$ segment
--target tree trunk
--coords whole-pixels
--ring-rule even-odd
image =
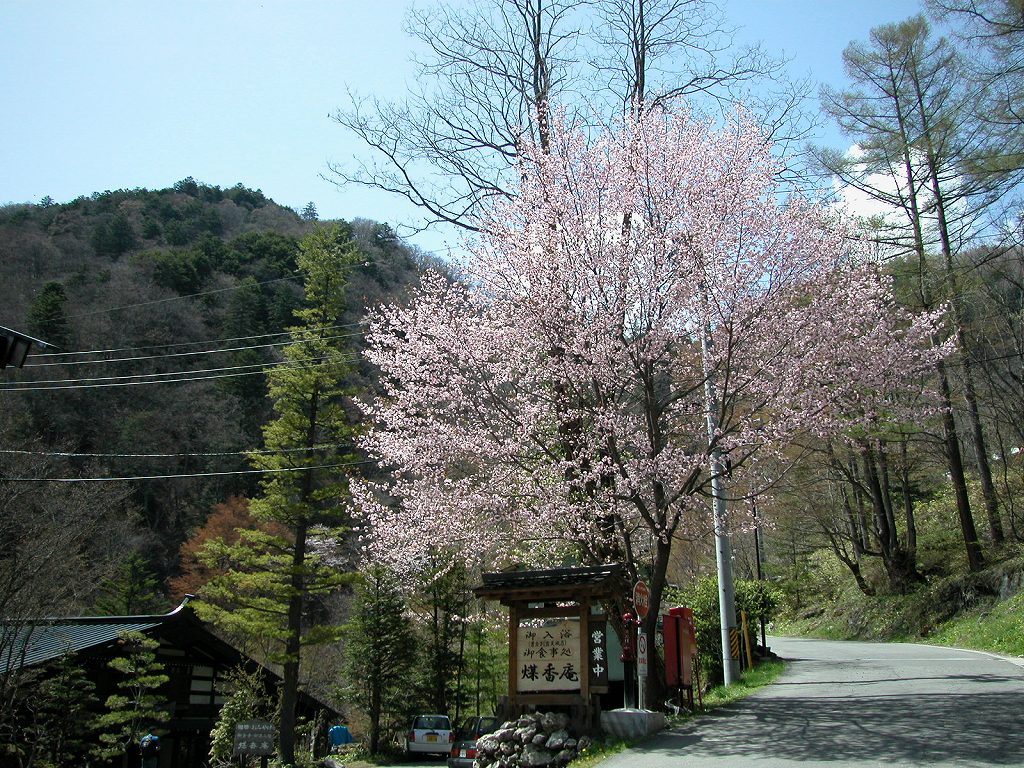
[[[980,570],[984,561],[970,507],[970,503],[958,437],[952,410],[949,384],[945,364],[941,362],[937,366],[940,381],[941,403],[943,418],[944,443],[948,467],[950,472],[962,534],[965,544],[969,570],[973,572]]]
[[[292,593],[288,600],[287,623],[287,636],[285,644],[285,652],[286,660],[283,665],[283,680],[280,703],[280,755],[283,765],[295,765],[295,732],[301,646],[301,625],[303,609],[304,583],[304,569],[306,538],[306,525],[296,526],[290,583]]]
[[[977,399],[973,377],[973,370],[967,350],[965,336],[966,316],[963,306],[963,298],[953,263],[953,248],[948,228],[946,196],[940,181],[939,159],[932,135],[933,123],[929,119],[922,90],[914,69],[910,69],[915,88],[916,104],[924,131],[922,137],[924,143],[931,190],[935,200],[936,216],[945,270],[945,278],[951,299],[957,344],[963,356],[964,384],[964,395],[971,427],[975,459],[978,468],[992,540],[996,544],[1002,543],[1004,538]]]
[[[650,605],[648,614],[639,630],[647,635],[650,671],[646,678],[645,701],[649,709],[656,709],[655,703],[663,701],[664,687],[664,666],[657,650],[656,639],[657,622],[661,611],[661,605],[667,580],[667,573],[671,550],[670,542],[657,538],[655,548],[655,553],[650,586]]]
[[[914,559],[910,557],[899,538],[892,511],[891,493],[888,484],[888,472],[884,448],[880,441],[877,455],[870,445],[865,444],[862,448],[865,480],[871,495],[876,524],[876,533],[880,552],[891,589],[900,594],[906,594],[910,584],[920,580]]]
[[[909,554],[916,563],[917,538],[916,522],[913,503],[910,491],[910,476],[907,440],[905,436],[900,442],[901,458],[901,478],[904,513],[907,532],[906,546]]]

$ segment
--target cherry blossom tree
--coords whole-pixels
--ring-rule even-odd
[[[652,588],[648,633],[659,611],[671,550],[681,533],[707,527],[714,469],[729,488],[763,489],[759,468],[768,454],[779,457],[796,436],[832,434],[880,415],[870,406],[934,359],[927,341],[938,316],[912,317],[896,308],[887,281],[854,251],[844,229],[825,209],[780,194],[778,164],[758,127],[741,114],[719,127],[682,113],[650,112],[596,138],[556,125],[547,148],[523,147],[518,194],[491,206],[459,282],[429,274],[408,304],[387,306],[372,319],[368,356],[383,372],[384,395],[369,408],[375,427],[364,437],[365,448],[393,471],[390,484],[359,486],[363,541],[370,553],[397,568],[414,568],[438,549],[456,547],[481,564],[494,565],[624,562],[629,580],[643,574]]]

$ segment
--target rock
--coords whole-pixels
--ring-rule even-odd
[[[589,737],[573,738],[568,729],[571,719],[563,713],[528,713],[512,721],[506,722],[497,730],[480,738],[477,743],[478,755],[473,768],[563,768],[579,755],[578,751],[592,743]]]
[[[533,768],[538,768],[549,765],[552,761],[553,757],[551,753],[547,750],[536,746],[532,744],[527,744],[523,751],[521,760],[521,764]]]
[[[554,751],[560,751],[565,747],[565,743],[569,736],[568,732],[565,730],[558,730],[551,734],[545,745],[547,749]]]
[[[513,741],[515,737],[515,728],[511,727],[504,727],[496,731],[490,736],[499,743],[504,743]]]
[[[578,754],[572,749],[564,749],[555,756],[554,761],[561,765],[569,764]]]
[[[521,744],[527,744],[531,742],[533,738],[537,733],[537,729],[536,724],[531,722],[528,726],[518,728],[514,733],[515,741]]]
[[[567,729],[570,721],[568,715],[561,713],[548,712],[543,714],[540,719],[540,727],[546,732],[550,734],[556,731]]]

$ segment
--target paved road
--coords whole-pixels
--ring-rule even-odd
[[[637,746],[602,763],[600,768],[788,768],[892,766],[1024,766],[1024,664],[979,653],[924,645],[841,642],[769,638],[771,649],[790,663],[781,680],[745,700],[672,731],[653,736]]]

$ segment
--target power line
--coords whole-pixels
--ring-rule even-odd
[[[283,331],[275,333],[188,342],[180,342],[156,345],[67,352],[49,353],[33,353],[31,360],[37,360],[43,358],[54,358],[81,355],[104,354],[137,351],[141,352],[159,349],[170,349],[208,344],[230,343],[240,341],[245,341],[291,335],[291,331]],[[83,364],[87,362],[106,362],[114,360],[103,360],[99,361],[64,361],[41,363],[27,363],[24,368],[58,364]],[[335,330],[345,328],[358,328],[360,323],[350,323],[326,326],[322,326],[322,330]],[[125,359],[149,359],[145,357],[124,358]],[[159,354],[151,357],[161,357]]]
[[[109,453],[87,452],[57,452],[35,451],[15,449],[0,449],[0,454],[6,454],[69,458],[171,458],[264,455],[299,452],[329,448],[338,449],[350,449],[356,447],[352,444],[319,444],[310,447],[271,449],[254,449],[226,452],[211,452],[199,453],[195,452],[179,453]]]
[[[209,291],[171,297],[133,304],[114,307],[89,312],[65,316],[69,320],[128,309],[132,309],[185,299],[201,297],[248,287],[252,287],[252,283],[242,283],[238,285]],[[288,276],[256,283],[257,286],[295,279],[295,274]]]
[[[178,479],[253,474],[262,474],[305,471],[349,467],[374,463],[368,459],[354,462],[289,468],[198,473],[115,477],[65,478],[44,478],[2,477],[5,482],[51,482],[68,483],[91,482],[123,482],[147,480]]]
[[[26,364],[23,368],[81,365],[90,365],[142,361],[204,355],[211,354],[273,348],[289,344],[288,340],[264,344],[206,350],[201,350],[190,352],[181,352],[162,355],[153,355],[73,361],[60,361],[30,364]],[[342,338],[339,336],[334,336],[329,339]]]
[[[247,371],[236,373],[224,373],[208,376],[189,376],[185,375],[176,379],[153,379],[145,381],[122,381],[92,384],[73,384],[61,386],[29,386],[0,387],[0,392],[20,392],[70,390],[100,388],[135,386],[212,380],[216,379],[260,375],[270,370],[277,370],[282,368],[290,370],[305,370],[315,367],[314,365],[293,365],[286,363],[271,365],[259,365],[259,370]],[[354,356],[345,358],[332,358],[332,361],[343,362],[351,362],[359,358]],[[188,371],[158,375],[171,375],[188,374]],[[110,377],[113,378],[138,378],[134,377]],[[26,382],[27,386],[33,382]]]
[[[226,366],[214,368],[135,374],[128,374],[117,376],[98,377],[75,379],[37,380],[21,382],[11,382],[16,390],[20,385],[27,386],[39,384],[73,384],[137,379],[166,377],[187,374],[215,373],[224,371],[249,370],[256,368],[263,369],[298,363],[323,360],[320,356],[286,361],[256,363],[234,366]],[[346,363],[356,358],[351,355],[330,357],[329,361],[341,360]]]

